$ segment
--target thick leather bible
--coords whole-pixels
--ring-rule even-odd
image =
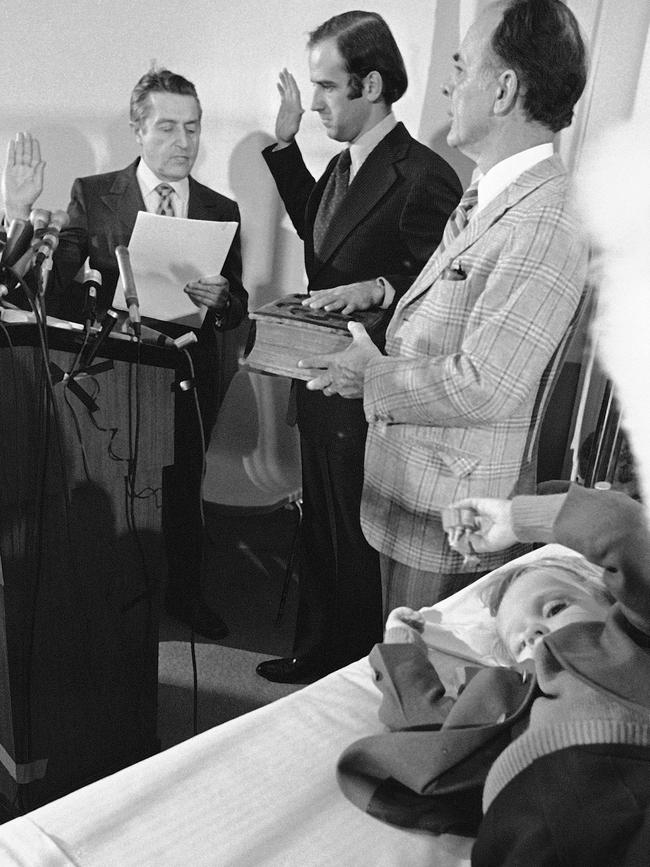
[[[309,296],[302,294],[291,294],[282,297],[248,314],[255,324],[255,340],[252,351],[240,361],[244,368],[253,371],[306,380],[314,378],[319,372],[297,366],[299,360],[316,355],[338,352],[347,348],[352,338],[347,326],[351,322],[361,322],[371,336],[379,329],[386,316],[386,310],[357,311],[349,315],[310,308],[302,305],[302,301]]]

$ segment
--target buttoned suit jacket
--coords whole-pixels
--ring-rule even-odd
[[[364,407],[369,424],[361,523],[369,543],[388,556],[419,569],[444,572],[462,571],[461,558],[447,546],[439,519],[440,509],[465,496],[507,497],[536,490],[536,452],[541,390],[547,390],[559,360],[559,350],[579,307],[586,280],[587,248],[569,204],[567,176],[559,157],[553,155],[522,174],[468,222],[467,227],[444,249],[437,249],[411,288],[402,297],[387,330],[386,356],[372,361],[365,373]],[[481,556],[481,568],[490,569],[511,557],[511,552]]]
[[[317,182],[310,173],[296,143],[277,151],[271,146],[262,151],[294,227],[304,242],[305,265],[310,292],[383,276],[395,286],[398,298],[412,282],[439,242],[448,217],[460,198],[461,186],[455,173],[441,157],[411,137],[401,122],[372,150],[351,183],[342,208],[330,225],[318,255],[314,249],[313,226],[322,195],[339,156],[333,158]],[[325,397],[319,392],[306,393],[300,389],[299,422],[301,433],[316,441],[331,441],[366,428],[361,402]],[[308,402],[308,412],[301,412],[302,399]]]
[[[115,253],[117,245],[128,246],[139,211],[146,211],[136,174],[139,158],[122,170],[80,178],[74,180],[68,212],[71,222],[62,233],[54,258],[52,291],[48,293],[48,312],[72,320],[80,320],[83,315],[84,299],[82,286],[73,279],[88,256],[91,268],[99,270],[102,276],[102,285],[98,299],[98,316],[111,305],[119,275]],[[214,424],[224,388],[218,332],[236,327],[247,313],[247,294],[242,284],[242,264],[239,228],[223,265],[222,274],[229,280],[231,304],[219,321],[209,309],[198,332],[198,342],[190,347],[203,423],[203,432],[206,443]],[[189,176],[188,219],[240,222],[239,208],[234,201],[201,184]],[[175,338],[189,329],[174,323],[155,323],[154,327]]]
[[[54,257],[54,285],[48,308],[54,313],[69,314],[69,318],[78,318],[82,312],[83,301],[72,286],[75,276],[88,256],[90,260],[90,267],[99,270],[102,276],[102,284],[98,307],[105,311],[112,302],[119,275],[115,254],[115,247],[129,243],[139,211],[146,211],[136,175],[137,160],[122,170],[75,179],[68,211],[70,224],[61,234],[59,245]],[[203,185],[189,176],[188,219],[240,222],[239,208],[234,201]],[[219,327],[225,330],[236,326],[242,321],[247,309],[247,295],[242,284],[242,265],[240,239],[238,229],[221,272],[230,282],[231,304]],[[215,324],[214,314],[207,313],[201,330],[209,337]]]

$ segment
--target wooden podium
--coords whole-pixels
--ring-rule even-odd
[[[141,345],[139,365],[135,342],[110,337],[93,363],[105,362],[94,376],[74,379],[88,397],[88,405],[60,381],[54,387],[54,411],[46,412],[44,369],[36,325],[20,324],[0,328],[0,552],[3,582],[0,590],[0,800],[10,816],[29,810],[158,751],[156,720],[159,604],[167,570],[162,530],[162,467],[174,464],[175,382],[183,375],[184,354],[173,349]],[[83,338],[80,333],[47,327],[53,379],[70,370]],[[136,428],[139,432],[134,497],[129,497],[126,485]]]

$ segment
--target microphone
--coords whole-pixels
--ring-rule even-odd
[[[134,334],[139,338],[141,334],[141,324],[138,297],[131,265],[129,252],[126,246],[120,245],[115,248],[115,254],[117,259],[119,271],[124,290],[125,300],[128,310],[129,317]]]
[[[34,245],[36,245],[36,241],[40,241],[43,237],[47,228],[51,222],[52,216],[49,210],[39,208],[31,211],[30,220],[34,230],[34,235],[33,237]]]
[[[167,335],[149,327],[142,325],[141,328],[143,342],[159,346],[173,348],[180,350],[186,346],[197,341],[197,338],[194,332],[187,332],[174,339]]]
[[[30,248],[32,238],[34,230],[32,224],[27,220],[16,219],[12,220],[7,233],[6,244],[0,256],[0,269],[13,268],[16,264]]]
[[[96,315],[98,291],[102,286],[102,277],[99,271],[86,266],[84,269],[84,282],[85,302],[84,311],[85,317],[91,324],[95,322]]]
[[[43,265],[46,259],[52,255],[58,246],[59,242],[60,232],[65,229],[69,222],[69,216],[66,211],[58,210],[52,213],[50,222],[38,244],[34,258],[34,267],[38,268]]]
[[[103,320],[99,331],[96,338],[89,349],[88,353],[83,357],[81,367],[86,368],[91,364],[98,351],[107,338],[118,320],[118,315],[115,310],[109,309],[106,314]]]

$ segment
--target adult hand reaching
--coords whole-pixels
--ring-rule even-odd
[[[518,541],[517,537],[514,532],[512,520],[512,500],[492,498],[468,498],[452,504],[449,508],[453,510],[457,510],[462,514],[463,510],[468,510],[471,514],[467,522],[466,538],[476,552],[490,552],[502,550],[509,547]],[[474,528],[469,528],[470,524],[474,524]]]
[[[277,87],[281,97],[281,101],[276,120],[275,131],[276,139],[280,147],[285,147],[292,143],[300,127],[301,119],[304,112],[301,102],[300,90],[292,74],[285,68],[280,72]]]
[[[9,221],[16,219],[29,219],[33,205],[43,190],[45,162],[41,158],[39,141],[29,133],[18,132],[8,146],[6,162],[3,170],[1,184],[6,216]]]

